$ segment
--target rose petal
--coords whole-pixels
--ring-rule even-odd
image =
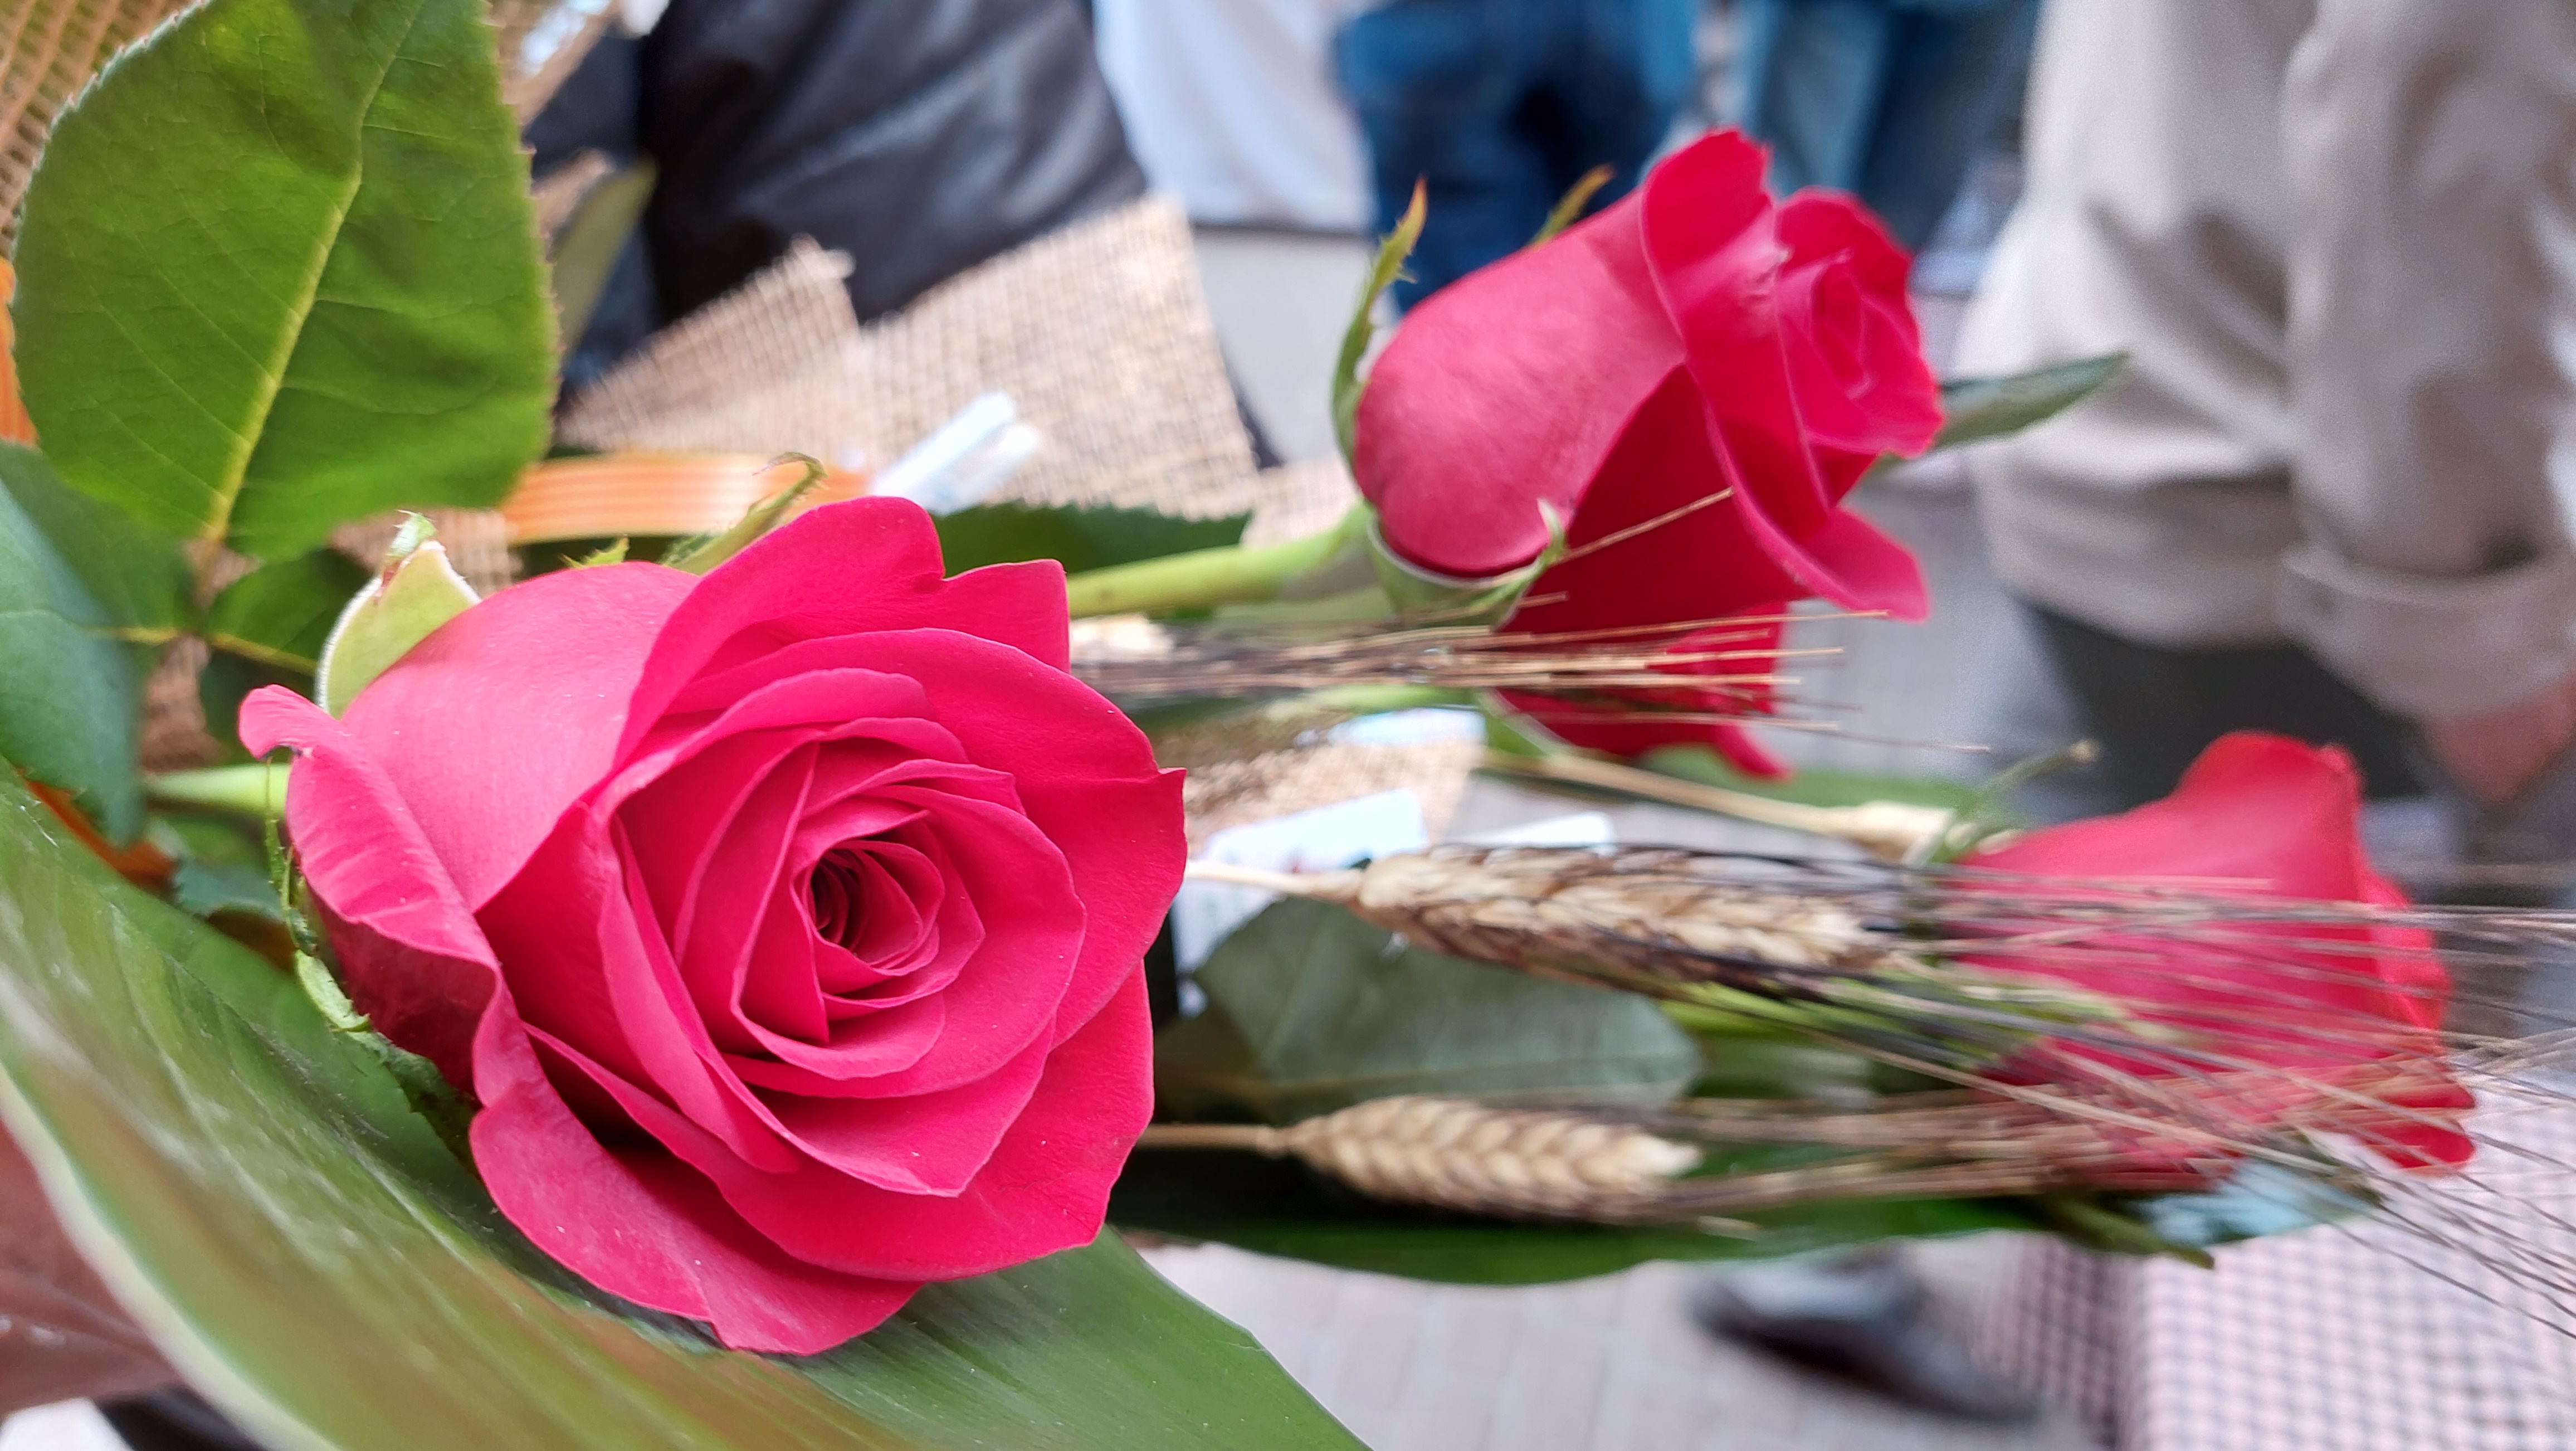
[[[347,991],[391,1041],[429,1058],[453,1084],[470,1084],[470,1035],[496,980],[498,959],[394,783],[345,726],[300,697],[273,685],[254,692],[243,704],[238,728],[248,750],[263,756],[282,745],[296,748],[300,757],[288,781],[285,806],[307,881],[323,905]]]
[[[484,1105],[469,1129],[475,1165],[503,1214],[544,1252],[609,1293],[670,1313],[708,1320],[721,1340],[734,1349],[796,1354],[821,1353],[877,1326],[908,1300],[919,1284],[851,1276],[795,1259],[740,1219],[702,1179],[664,1153],[613,1153],[574,1115],[545,1076],[505,988],[492,997],[476,1040],[476,1089]]]
[[[628,702],[659,629],[695,583],[690,575],[648,564],[624,564],[548,574],[499,592],[441,626],[358,695],[345,722],[398,788],[468,905],[478,909],[514,875],[567,809],[609,771]]]
[[[1382,534],[1399,556],[1432,571],[1472,578],[1498,574],[1527,564],[1550,542],[1542,501],[1562,520],[1576,517],[1634,410],[1683,364],[1680,344],[1645,268],[1633,193],[1541,248],[1525,250],[1468,275],[1417,304],[1374,365],[1358,404],[1353,471],[1361,491],[1378,509]]]
[[[1050,1049],[1040,1042],[995,1073],[948,1090],[895,1099],[807,1099],[781,1095],[748,1099],[802,1154],[793,1173],[854,1182],[902,1195],[954,1196],[988,1163],[1003,1135],[1020,1114],[1040,1080]],[[738,1179],[745,1166],[721,1140],[647,1090],[550,1036],[535,1032],[540,1048],[612,1103],[635,1126],[720,1183]]]
[[[731,1151],[764,1168],[781,1168],[793,1158],[764,1120],[741,1105],[738,1089],[688,992],[617,841],[618,827],[576,811],[480,914],[524,1021],[572,1044],[633,1080],[650,1083],[673,1104],[724,1138]]]
[[[759,540],[707,576],[663,625],[642,674],[619,753],[623,755],[694,678],[803,640],[930,626],[966,631],[1004,644],[1062,670],[1069,664],[1069,625],[1060,565],[1050,561],[987,567],[944,580],[936,529],[920,506],[893,498],[861,498],[815,508]]]
[[[978,800],[933,801],[933,793],[895,797],[929,809],[961,879],[963,895],[1006,906],[980,915],[985,937],[944,993],[832,1026],[828,1040],[819,1044],[772,1032],[748,1015],[740,1021],[773,1066],[741,1062],[744,1081],[789,1091],[864,1092],[871,1096],[924,1093],[958,1086],[996,1071],[1033,1041],[1050,1041],[1078,965],[1088,960],[1086,909],[1062,854],[1028,818]],[[948,1024],[911,1062],[890,1063],[881,1047],[882,1023],[911,1023],[924,1006],[939,1006]]]
[[[931,715],[954,734],[963,757],[1012,780],[1030,821],[1061,849],[1088,917],[1081,966],[1067,995],[1065,1013],[1074,1022],[1086,1020],[1152,943],[1177,885],[1187,850],[1178,803],[1181,775],[1154,766],[1150,744],[1132,722],[1089,687],[1025,654],[974,636],[926,629],[819,639],[783,648],[761,660],[757,674],[783,677],[837,670],[882,670],[919,682]]]
[[[2405,927],[2249,924],[2240,948],[2140,935],[2097,939],[2086,952],[2041,960],[2008,953],[1981,959],[1997,969],[2060,978],[2148,1007],[2159,1019],[2212,1034],[2230,1066],[2300,1070],[2280,1091],[2284,1106],[2317,1097],[2305,1084],[2329,1068],[2421,1054],[2438,1024],[2449,984],[2426,933]],[[2226,895],[2398,905],[2404,898],[2371,870],[2359,842],[2360,780],[2345,753],[2248,731],[2224,737],[2202,754],[2170,797],[2120,815],[2042,829],[1968,860],[1975,867],[2044,875],[2066,880],[2182,878],[2196,890]],[[2446,1127],[2421,1135],[2400,1128],[2395,1141],[2444,1163],[2457,1146]],[[2428,1087],[2427,1106],[2447,1109],[2462,1090],[2447,1081]],[[2121,1061],[2130,1070],[2170,1076],[2173,1065]],[[2375,1132],[2381,1125],[2364,1109],[2353,1109],[2356,1123]],[[2276,952],[2259,952],[2264,938],[2282,940]]]
[[[1141,972],[1131,972],[1102,1011],[1053,1050],[1025,1111],[1012,1123],[980,1173],[955,1196],[904,1194],[876,1188],[812,1163],[786,1175],[751,1173],[686,1123],[669,1123],[673,1147],[716,1183],[730,1205],[789,1252],[852,1275],[939,1280],[982,1274],[1089,1241],[1105,1217],[1108,1191],[1151,1113],[1151,1040]]]
[[[1815,446],[1844,450],[1865,461],[1885,453],[1911,457],[1928,447],[1944,422],[1938,382],[1925,357],[1919,325],[1905,300],[1911,260],[1860,203],[1837,193],[1808,190],[1787,199],[1779,208],[1778,234],[1789,255],[1782,284],[1808,294],[1837,280],[1853,314],[1842,322],[1854,335],[1840,340],[1821,338],[1796,325],[1801,309],[1789,309],[1787,360],[1804,423]],[[1828,351],[1837,340],[1852,357],[1841,367]]]
[[[1160,931],[1188,856],[1180,800],[1182,772],[1160,770],[1143,733],[1112,704],[1074,678],[990,642],[930,631],[862,637],[874,658],[924,684],[934,715],[955,733],[968,759],[1013,779],[1030,822],[1070,868],[1074,893],[1086,915],[1080,961],[1059,1009],[1058,1039],[1093,1016],[1134,970]]]

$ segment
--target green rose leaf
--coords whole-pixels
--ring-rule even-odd
[[[545,441],[554,382],[552,319],[516,127],[500,99],[493,37],[479,0],[210,0],[118,59],[57,123],[24,203],[16,312],[26,400],[53,462],[72,485],[170,533],[225,541],[271,559],[317,545],[336,524],[398,506],[497,503]]]
[[[1245,1113],[1283,1124],[1369,1099],[1408,1093],[1480,1093],[1530,1089],[1566,1089],[1658,1100],[1671,1097],[1697,1074],[1700,1058],[1693,1040],[1644,997],[1527,977],[1410,947],[1332,904],[1294,899],[1277,902],[1226,939],[1196,975],[1209,1003],[1205,1013],[1164,1028],[1156,1047],[1157,1098],[1164,1111],[1187,1117]]]
[[[279,684],[309,695],[318,663],[336,620],[371,577],[365,569],[334,550],[322,549],[266,565],[228,586],[207,609],[202,631],[213,652],[199,680],[199,692],[208,728],[218,741],[231,746],[241,701],[262,685]]]
[[[134,649],[115,638],[115,623],[17,500],[15,482],[10,487],[0,488],[0,757],[37,781],[70,793],[111,840],[126,842],[142,827],[143,803],[135,759],[142,679]]]
[[[328,1026],[295,980],[186,915],[127,887],[50,831],[25,793],[0,784],[0,1105],[78,1245],[187,1377],[264,1443],[284,1451],[442,1451],[479,1446],[597,1451],[954,1451],[1007,1446],[1019,1451],[1279,1451],[1358,1446],[1246,1336],[1174,1291],[1113,1237],[992,1276],[928,1288],[881,1329],[821,1357],[776,1358],[719,1351],[697,1326],[612,1303],[534,1253],[403,1098],[380,1057]]]
[[[146,528],[121,511],[65,486],[43,455],[22,446],[0,443],[0,483],[41,530],[113,624],[143,640],[175,633],[185,619],[192,580],[188,565],[175,537]]]
[[[1944,380],[1941,389],[1944,423],[1931,448],[1937,450],[2015,433],[2058,414],[2111,382],[2127,364],[2126,354],[2109,354],[2000,377]]]
[[[1095,506],[1032,506],[1002,504],[971,507],[935,517],[946,569],[952,575],[989,564],[1047,559],[1058,560],[1072,574],[1238,544],[1250,516],[1192,520],[1151,510]]]
[[[1344,1268],[1441,1283],[1511,1285],[1549,1283],[1610,1273],[1648,1262],[1758,1260],[1888,1240],[2039,1228],[2043,1222],[2028,1206],[2014,1200],[1844,1200],[1757,1213],[1707,1230],[1688,1225],[1599,1226],[1520,1223],[1375,1203],[1292,1162],[1221,1150],[1143,1150],[1134,1157],[1114,1189],[1110,1216],[1120,1226]]]

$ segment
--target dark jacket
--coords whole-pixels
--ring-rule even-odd
[[[650,36],[599,48],[528,131],[540,171],[586,147],[651,157],[660,175],[644,228],[649,267],[614,284],[581,350],[595,373],[603,343],[616,352],[737,285],[805,234],[852,257],[849,293],[863,320],[895,310],[945,278],[1074,220],[1139,196],[1145,187],[1095,59],[1086,12],[1078,0],[674,0]]]

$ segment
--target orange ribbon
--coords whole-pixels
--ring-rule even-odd
[[[5,260],[0,260],[0,441],[30,445],[36,442],[35,429],[21,399],[14,360],[14,323],[5,306],[14,298],[14,271]]]
[[[803,466],[793,460],[773,465],[762,455],[619,453],[553,460],[531,467],[501,509],[513,545],[603,538],[687,536],[730,528],[754,505],[801,479]],[[866,494],[870,480],[865,473],[832,472],[801,503],[799,509]]]

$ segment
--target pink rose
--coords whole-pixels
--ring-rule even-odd
[[[998,566],[944,580],[934,529],[913,504],[866,499],[814,509],[702,579],[648,563],[570,570],[505,590],[451,621],[363,691],[341,721],[274,687],[244,704],[241,736],[254,751],[297,748],[286,816],[353,998],[395,1042],[427,1056],[481,1104],[470,1130],[475,1163],[502,1212],[544,1250],[606,1291],[708,1322],[735,1348],[817,1352],[877,1325],[924,1282],[977,1275],[1090,1241],[1102,1226],[1107,1191],[1151,1112],[1149,1027],[1139,963],[1177,886],[1185,856],[1178,774],[1159,771],[1141,732],[1070,674],[1063,574],[1053,563]]]
[[[2457,1122],[2475,1100],[2446,1070],[2437,1037],[2452,987],[2428,932],[2399,925],[2326,925],[2256,922],[2224,935],[2126,934],[2097,938],[2084,950],[1969,957],[1997,970],[2060,979],[2119,1000],[2149,1019],[2193,1035],[2187,1046],[2162,1060],[2070,1047],[2058,1050],[2148,1080],[2188,1079],[2177,1091],[2211,1094],[2211,1115],[2263,1121],[2296,1116],[2361,1138],[2401,1168],[2435,1172],[2465,1165],[2476,1147]],[[1963,865],[2071,882],[2175,879],[2212,896],[2406,906],[2404,894],[2374,871],[2359,838],[2360,782],[2347,753],[2259,732],[2236,732],[2209,745],[2168,797],[2124,813],[2039,829],[1964,859]],[[2197,1149],[2150,1146],[2140,1159],[2185,1158]],[[2227,1061],[2196,1062],[2193,1050]]]
[[[1811,189],[1776,205],[1763,188],[1764,153],[1737,132],[1703,137],[1659,164],[1635,192],[1552,241],[1474,272],[1415,307],[1370,373],[1355,419],[1354,475],[1395,555],[1434,574],[1483,578],[1528,565],[1550,542],[1543,503],[1565,524],[1573,554],[1538,580],[1508,629],[1531,633],[1580,632],[1775,615],[1804,597],[1920,620],[1928,602],[1912,555],[1841,502],[1877,459],[1924,450],[1943,418],[1906,289],[1910,260],[1853,199]],[[1681,712],[1761,713],[1778,624],[1745,622],[1674,647],[1727,658],[1675,664],[1676,690],[1636,693],[1635,703]],[[1734,726],[1521,701],[1571,743],[1628,755],[1672,742],[1705,741],[1750,771],[1776,773],[1771,758]],[[1689,676],[1733,677],[1685,690]]]

